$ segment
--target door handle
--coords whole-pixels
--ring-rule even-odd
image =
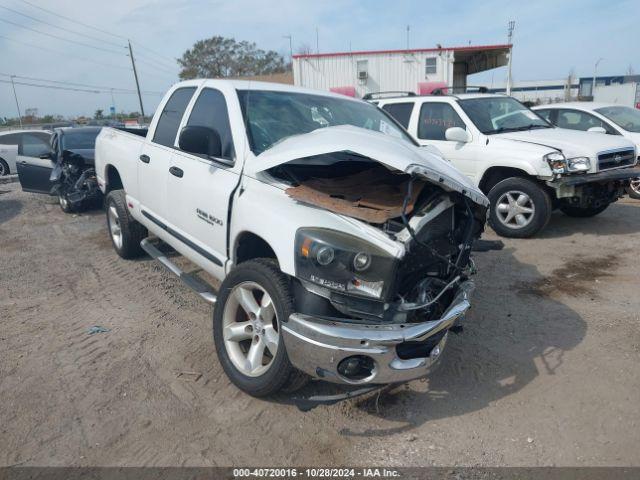
[[[178,168],[179,167],[172,166],[171,168],[170,166],[169,172],[173,175],[179,178],[182,178],[184,173],[182,169]]]
[[[145,154],[141,154],[139,158],[143,163],[147,163],[147,165],[150,161],[151,160],[149,156]]]

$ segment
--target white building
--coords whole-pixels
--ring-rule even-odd
[[[419,94],[428,94],[435,88],[450,86],[457,88],[466,86],[468,75],[507,65],[510,45],[488,45],[445,48],[347,52],[293,55],[294,84],[310,88],[335,91],[353,96],[361,97],[368,93],[387,91],[413,92]]]

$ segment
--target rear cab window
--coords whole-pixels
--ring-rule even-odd
[[[152,142],[161,145],[169,147],[173,147],[177,136],[179,126],[187,106],[196,90],[196,87],[186,87],[175,90],[164,106],[156,126]]]
[[[381,108],[393,117],[406,129],[408,129],[409,124],[414,105],[414,103],[410,102],[405,102],[401,103],[392,103],[381,106],[383,107]]]

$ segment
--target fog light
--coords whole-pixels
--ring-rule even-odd
[[[344,359],[338,364],[337,370],[340,375],[350,380],[362,380],[370,377],[373,373],[374,367],[374,363],[372,358],[362,355],[354,355],[356,356],[351,356]]]
[[[441,353],[441,349],[439,345],[434,348],[431,351],[429,355],[430,358],[434,359],[438,357]]]

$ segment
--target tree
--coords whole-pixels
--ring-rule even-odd
[[[95,111],[94,117],[96,120],[100,120],[104,118],[103,111],[102,109],[99,109]]]
[[[279,73],[286,71],[285,59],[275,51],[265,51],[257,48],[255,43],[244,41],[237,42],[235,39],[218,36],[196,42],[191,49],[187,50],[178,61],[182,69],[179,75],[181,79],[224,77],[237,77]]]

